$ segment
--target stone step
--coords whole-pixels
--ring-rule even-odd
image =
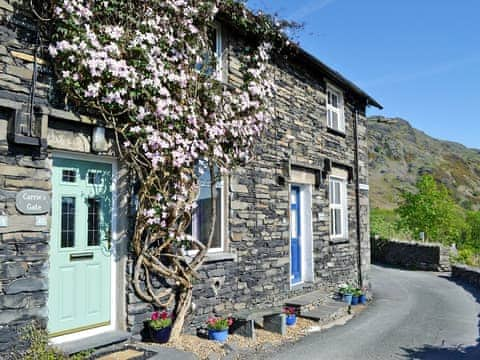
[[[316,307],[321,304],[331,301],[331,294],[323,290],[318,290],[299,296],[288,299],[285,301],[285,305],[297,308],[299,311],[303,311],[310,310]]]
[[[81,351],[98,349],[104,347],[111,346],[109,345],[125,342],[130,338],[131,334],[127,332],[123,331],[110,331],[105,333],[65,343],[56,344],[52,345],[57,348],[66,354],[69,355],[81,352]]]
[[[329,301],[329,302],[318,306],[315,308],[310,310],[300,311],[299,317],[310,319],[321,322],[334,320],[348,313],[348,307],[345,303],[337,301]]]

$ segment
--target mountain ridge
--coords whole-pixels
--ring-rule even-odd
[[[397,117],[372,116],[368,118],[369,169],[370,199],[372,208],[389,209],[395,209],[401,200],[401,191],[414,191],[416,181],[424,174],[431,174],[438,181],[444,184],[450,191],[459,204],[468,209],[480,210],[480,149],[470,148],[458,142],[437,139],[420,130],[413,127],[407,120]]]

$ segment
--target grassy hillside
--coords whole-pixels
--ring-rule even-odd
[[[435,139],[421,131],[414,128],[405,120],[396,118],[371,117],[368,124],[369,144],[369,155],[370,199],[372,208],[383,209],[393,209],[397,207],[402,190],[413,191],[415,183],[420,176],[427,173],[432,174],[436,180],[444,184],[451,192],[455,200],[465,209],[480,210],[480,150],[467,148],[457,143]]]

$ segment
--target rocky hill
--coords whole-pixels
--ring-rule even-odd
[[[461,144],[432,138],[423,132],[414,128],[405,120],[398,118],[371,117],[368,124],[369,142],[369,167],[371,208],[396,209],[402,190],[413,190],[418,177],[427,173],[432,174],[436,180],[441,182],[449,188],[455,198],[464,208],[480,210],[480,150],[467,148]]]

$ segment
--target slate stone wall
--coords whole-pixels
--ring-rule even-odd
[[[18,330],[35,320],[42,326],[46,326],[47,318],[48,274],[48,254],[49,226],[36,226],[35,215],[24,215],[19,213],[15,206],[15,198],[18,191],[26,188],[44,190],[50,192],[51,188],[50,179],[51,175],[48,160],[40,159],[38,151],[30,148],[9,144],[7,137],[8,124],[13,114],[14,102],[28,102],[33,72],[33,64],[15,56],[15,52],[32,53],[34,34],[32,26],[21,11],[22,1],[0,0],[0,98],[1,102],[0,107],[0,215],[7,215],[9,227],[0,227],[0,353],[2,358],[8,358],[14,346],[19,344]],[[48,86],[40,74],[36,95],[36,104],[45,104]]]
[[[354,149],[354,130],[355,112],[358,111],[359,156],[359,182],[368,185],[368,163],[365,110],[351,94],[345,91],[345,111],[346,131],[344,135],[327,130],[326,107],[326,78],[307,70],[302,64],[278,62],[271,67],[278,89],[275,105],[276,118],[258,144],[255,160],[245,167],[237,169],[228,179],[229,192],[226,254],[228,260],[209,261],[202,268],[199,279],[194,288],[194,308],[189,318],[188,332],[204,325],[208,317],[214,314],[225,315],[246,308],[259,308],[282,304],[287,298],[321,288],[332,289],[344,282],[358,284],[360,261],[364,285],[368,283],[370,256],[368,189],[360,192],[360,223],[361,235],[359,244],[356,227],[356,203]],[[291,174],[286,170],[289,164],[303,164],[305,172],[315,168],[323,168],[326,158],[341,165],[354,175],[347,184],[349,237],[340,241],[331,241],[329,234],[328,176],[322,176],[322,182],[318,187],[312,186],[312,212],[314,281],[290,288],[290,249],[289,206]],[[130,282],[128,286],[128,329],[136,334],[141,331],[144,322],[150,315],[152,308],[134,296]],[[238,68],[240,64],[236,55],[238,48],[244,45],[230,36],[223,36],[228,42],[225,47],[224,66],[227,70],[225,80],[232,84],[240,83]],[[131,274],[127,272],[127,279],[131,279]]]
[[[432,271],[450,271],[451,267],[450,262],[450,249],[439,244],[397,241],[378,238],[372,238],[373,258],[374,262],[404,267],[408,269],[412,269]]]
[[[225,253],[210,258],[200,272],[200,278],[194,288],[194,308],[189,319],[191,331],[202,325],[209,315],[231,313],[241,309],[282,304],[286,298],[320,288],[332,288],[341,282],[358,283],[360,261],[363,279],[367,279],[369,262],[368,191],[360,192],[360,243],[356,231],[356,203],[354,151],[354,130],[355,114],[358,110],[359,158],[360,163],[359,182],[368,184],[365,105],[345,90],[346,131],[344,135],[328,131],[326,116],[326,77],[308,70],[303,64],[279,61],[271,69],[279,90],[275,103],[276,119],[258,145],[256,159],[247,166],[238,170],[225,182],[228,191]],[[35,29],[22,11],[29,3],[17,0],[0,0],[0,210],[8,213],[10,226],[0,230],[0,352],[7,353],[17,338],[17,330],[35,318],[45,327],[47,319],[49,227],[36,227],[33,216],[20,216],[14,207],[15,193],[24,188],[51,190],[49,162],[27,147],[14,146],[7,139],[8,124],[12,116],[12,107],[28,102],[34,64],[15,53],[33,54]],[[348,203],[349,237],[341,241],[331,241],[329,236],[328,173],[317,187],[312,184],[312,213],[314,281],[290,289],[289,224],[289,187],[292,180],[287,164],[302,164],[306,172],[314,168],[323,170],[327,158],[349,170],[353,176],[348,183]],[[51,115],[47,141],[50,147],[90,152],[90,133],[92,123],[82,123],[81,119],[60,120]],[[126,303],[125,322],[128,330],[137,335],[153,309],[134,294],[131,284],[133,258],[126,265]],[[227,36],[225,51],[226,80],[232,84],[239,83],[237,49],[245,45]],[[49,104],[53,83],[47,68],[41,65],[35,95],[37,104]],[[75,126],[67,121],[76,121]]]

